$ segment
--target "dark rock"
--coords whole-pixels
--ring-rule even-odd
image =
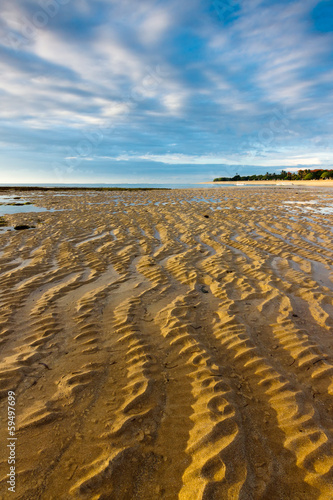
[[[18,206],[31,205],[31,202],[18,203],[14,203],[14,202],[12,203],[8,203],[5,205],[10,206]]]
[[[22,225],[18,225],[13,227],[15,228],[13,229],[18,230],[23,230],[33,228],[35,228],[35,226]]]
[[[209,216],[208,215],[204,215],[205,218],[209,218]]]

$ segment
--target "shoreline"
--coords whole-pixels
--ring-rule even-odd
[[[333,180],[311,180],[307,181],[303,180],[287,181],[279,180],[273,181],[275,180],[268,181],[258,180],[253,181],[218,181],[216,182],[212,181],[197,183],[200,184],[222,185],[235,184],[236,186],[247,185],[259,186],[264,185],[273,185],[290,186],[294,185],[301,186],[330,187],[333,187]]]

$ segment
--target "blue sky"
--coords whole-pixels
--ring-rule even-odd
[[[153,182],[201,182],[219,176],[307,168],[333,168],[333,1],[207,0],[120,0],[2,0],[0,26],[0,115],[0,183],[53,182],[72,183]]]

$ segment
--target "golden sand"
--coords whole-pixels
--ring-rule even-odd
[[[0,497],[18,499],[167,500],[257,500],[325,500],[333,498],[333,347],[332,216],[328,207],[333,203],[333,191],[316,189],[289,189],[281,188],[230,188],[141,192],[83,192],[57,197],[53,192],[30,198],[42,207],[65,209],[57,212],[6,216],[8,223],[36,223],[36,229],[0,233],[1,297],[1,428]],[[17,434],[16,493],[7,493],[8,462],[6,417],[8,389],[16,392]]]

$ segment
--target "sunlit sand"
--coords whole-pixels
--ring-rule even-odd
[[[333,190],[279,188],[232,188],[138,192],[76,192],[68,196],[51,193],[28,197],[33,204],[60,211],[6,215],[6,228],[25,224],[36,228],[19,231],[6,231],[0,234],[1,292],[1,420],[6,421],[8,390],[15,391],[17,423],[17,487],[13,499],[150,499],[212,500],[253,499],[329,500],[332,496],[333,343],[332,220]],[[2,491],[7,490],[7,427],[0,426]]]

